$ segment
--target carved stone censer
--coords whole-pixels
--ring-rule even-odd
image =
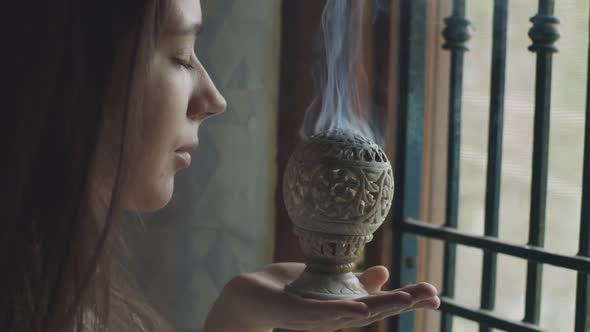
[[[368,294],[361,283],[352,272],[355,260],[365,244],[372,240],[373,234],[380,226],[386,217],[391,206],[394,188],[394,183],[391,165],[382,149],[371,141],[359,135],[344,131],[331,131],[323,134],[312,136],[297,148],[288,163],[284,176],[283,191],[286,207],[300,241],[305,257],[306,268],[300,277],[285,287],[287,291],[306,297],[324,300],[357,298]]]

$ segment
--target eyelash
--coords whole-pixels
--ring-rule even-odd
[[[192,70],[196,68],[189,62],[179,58],[175,58],[173,59],[175,63],[176,64],[185,68],[189,70]]]

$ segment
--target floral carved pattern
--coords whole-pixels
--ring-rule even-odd
[[[287,167],[284,182],[284,195],[289,214],[296,225],[305,228],[312,222],[318,224],[329,222],[345,224],[368,224],[378,227],[384,220],[391,206],[394,182],[391,166],[384,153],[377,145],[361,138],[335,139],[331,142],[325,135],[318,138],[313,138],[294,154]],[[371,227],[364,231],[359,230],[349,235],[359,235],[374,231],[376,227]]]
[[[315,173],[310,189],[311,201],[314,211],[327,218],[354,221],[360,219],[364,222],[381,223],[391,204],[391,187],[393,183],[391,170],[385,169],[357,168],[350,167],[344,168],[322,167]]]

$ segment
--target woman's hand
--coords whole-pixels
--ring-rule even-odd
[[[284,286],[293,281],[303,272],[305,265],[301,263],[276,263],[271,264],[256,272],[241,274],[226,285],[207,318],[203,332],[233,331],[254,332],[262,331],[267,332],[275,328],[282,328],[303,331],[333,331],[343,328],[365,326],[388,317],[421,308],[436,309],[440,303],[436,290],[431,284],[423,283],[409,286],[393,291],[380,291],[390,275],[384,266],[373,267],[358,275],[359,279],[369,293],[368,296],[351,300],[336,300],[322,301],[304,298],[285,292]]]

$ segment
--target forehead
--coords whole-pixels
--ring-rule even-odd
[[[201,23],[202,19],[202,13],[201,9],[200,0],[171,0],[171,12],[173,21],[179,21],[185,23]]]

